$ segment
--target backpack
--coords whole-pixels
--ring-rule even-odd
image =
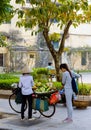
[[[72,82],[72,87],[73,91],[77,96],[78,93],[78,88],[77,84],[75,80],[76,79],[72,77],[72,81],[71,84]]]
[[[21,104],[22,102],[22,97],[21,88],[17,88],[15,95],[16,95],[15,100],[16,104]]]

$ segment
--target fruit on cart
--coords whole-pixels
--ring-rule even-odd
[[[50,86],[48,86],[45,84],[44,84],[40,87],[36,87],[38,88],[34,91],[37,92],[49,92],[50,90]]]
[[[35,83],[36,87],[38,87],[42,85],[42,83],[41,82],[37,82]]]
[[[35,86],[34,84],[33,89],[36,93],[37,92],[43,93],[41,92],[45,93],[43,92],[49,92],[55,90],[60,90],[61,86],[62,86],[61,82],[35,82]]]
[[[32,89],[35,90],[38,88],[35,86],[33,86]]]

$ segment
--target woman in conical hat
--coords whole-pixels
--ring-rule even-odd
[[[26,68],[22,71],[22,76],[20,77],[19,86],[21,89],[22,94],[22,98],[21,113],[21,120],[24,120],[25,116],[24,115],[24,109],[26,102],[27,99],[28,101],[28,119],[31,120],[32,118],[32,96],[33,92],[32,88],[34,85],[33,77],[30,75],[30,71]]]

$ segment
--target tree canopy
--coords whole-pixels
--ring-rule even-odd
[[[11,6],[10,1],[12,0],[1,0],[0,3],[0,24],[5,21],[7,22],[8,21],[13,17],[13,6]]]
[[[13,16],[13,6],[11,6],[10,1],[12,0],[0,0],[0,24],[2,24],[4,22],[9,22],[10,20]],[[6,46],[7,45],[6,41],[6,37],[0,32],[0,46]]]
[[[38,32],[42,32],[46,42],[46,44],[49,49],[54,60],[56,71],[57,79],[59,79],[59,70],[60,58],[64,50],[65,44],[65,40],[69,30],[69,29],[72,24],[75,28],[76,27],[82,23],[90,22],[91,20],[91,5],[88,4],[88,0],[29,0],[30,2],[30,7],[26,8],[24,5],[24,0],[16,0],[16,2],[23,5],[22,8],[22,9],[17,10],[19,20],[17,23],[17,24],[19,27],[23,26],[26,28],[32,28],[32,29],[36,26],[38,26],[37,34]],[[49,35],[50,29],[54,24],[53,20],[56,20],[57,22],[57,27],[63,32],[61,38],[58,51],[57,49],[56,51],[55,49],[51,43],[51,41]]]

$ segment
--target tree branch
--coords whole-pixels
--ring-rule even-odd
[[[72,21],[70,20],[64,30],[64,32],[62,36],[62,38],[59,49],[58,54],[61,55],[64,50],[65,40],[68,33],[70,27],[72,23]]]

